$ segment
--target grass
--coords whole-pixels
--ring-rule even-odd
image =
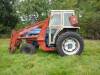
[[[100,40],[85,40],[85,47],[84,51],[81,56],[73,55],[75,56],[70,56],[60,57],[57,53],[53,52],[51,53],[43,52],[42,50],[38,50],[36,54],[32,55],[24,54],[19,53],[21,52],[17,52],[14,54],[9,54],[8,51],[9,40],[7,39],[0,39],[0,75],[100,75]]]

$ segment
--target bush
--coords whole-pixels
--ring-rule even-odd
[[[90,14],[89,12],[89,16],[87,13],[83,18],[81,18],[80,22],[81,28],[81,32],[85,38],[92,39],[100,39],[100,14],[99,16],[100,13],[95,13],[97,14],[92,13]]]

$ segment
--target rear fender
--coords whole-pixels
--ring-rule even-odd
[[[79,30],[79,28],[65,28],[61,30],[55,35],[54,39],[53,37],[54,41],[53,41],[55,45],[56,41],[61,34],[69,31],[76,32],[80,31]]]

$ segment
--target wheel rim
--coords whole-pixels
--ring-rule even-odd
[[[70,37],[66,39],[65,39],[62,44],[62,49],[64,53],[68,55],[72,55],[76,54],[79,50],[80,48],[80,44],[78,40],[74,38]]]

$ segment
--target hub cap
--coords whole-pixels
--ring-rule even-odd
[[[78,40],[74,38],[70,37],[72,38],[68,38],[63,41],[62,45],[62,49],[65,54],[70,55],[76,54],[79,50],[80,49],[80,45]]]

